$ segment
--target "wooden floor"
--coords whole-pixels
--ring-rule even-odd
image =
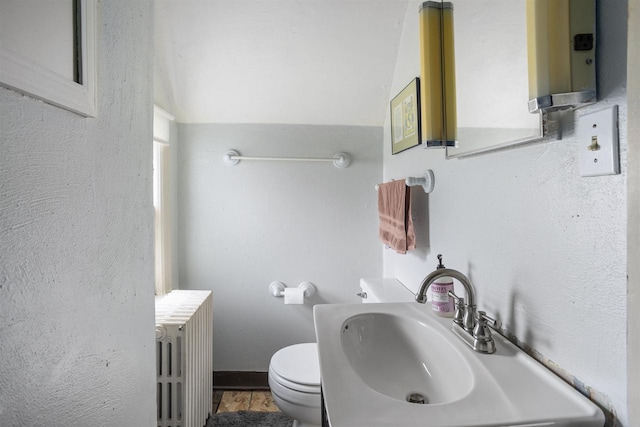
[[[242,391],[234,390],[221,391],[215,389],[213,399],[213,407],[214,413],[245,411],[270,412],[278,412],[279,410],[275,403],[271,394],[269,391],[259,390]]]

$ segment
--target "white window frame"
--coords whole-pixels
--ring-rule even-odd
[[[154,109],[153,168],[153,193],[154,215],[155,255],[155,295],[162,295],[170,292],[173,287],[172,279],[173,275],[172,230],[173,219],[172,215],[171,182],[170,122],[174,120],[173,116],[155,105]]]
[[[87,117],[96,117],[97,112],[96,103],[96,13],[95,0],[77,0],[79,12],[75,19],[80,28],[80,35],[77,67],[80,69],[80,83],[61,75],[25,56],[5,46],[0,43],[0,84],[40,99],[46,102]]]
[[[155,246],[155,288],[156,296],[170,292],[172,288],[171,283],[171,244],[170,215],[168,175],[169,161],[169,146],[165,143],[154,139],[153,147],[154,165],[153,179],[154,203],[154,224]]]

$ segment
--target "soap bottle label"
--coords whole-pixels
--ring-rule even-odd
[[[453,298],[448,295],[448,291],[453,291],[453,281],[446,283],[434,283],[431,285],[432,293],[432,308],[437,314],[444,315],[453,314],[455,310]]]

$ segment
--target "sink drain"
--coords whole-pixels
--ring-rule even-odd
[[[428,403],[426,397],[418,393],[410,393],[406,398],[407,402],[411,403],[420,404],[424,404]]]

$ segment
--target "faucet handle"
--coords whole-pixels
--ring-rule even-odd
[[[476,318],[477,321],[472,331],[473,341],[473,347],[475,350],[490,354],[496,351],[495,341],[493,339],[491,331],[488,325],[490,322],[492,328],[499,328],[502,324],[497,320],[486,315],[486,312],[482,311],[477,311]]]
[[[473,330],[476,323],[476,318],[475,311],[476,307],[465,304],[465,299],[457,296],[453,291],[449,291],[448,294],[450,296],[454,299],[455,303],[454,322],[463,328],[467,331],[471,332]]]
[[[477,322],[473,330],[473,336],[476,340],[485,341],[485,342],[491,340],[491,332],[487,324],[488,318],[485,311],[477,311]]]
[[[482,322],[484,324],[489,326],[494,329],[499,329],[503,326],[502,325],[501,321],[488,316],[487,316],[485,311],[478,311],[477,313],[477,317],[478,323]]]
[[[462,304],[463,306],[464,302],[464,298],[461,298],[456,295],[453,291],[448,291],[448,296],[452,297],[454,300],[456,305]]]
[[[482,340],[491,340],[491,332],[489,328],[490,327],[496,330],[500,329],[502,325],[500,321],[490,317],[486,315],[486,311],[477,311],[477,322],[473,330],[473,335],[475,339]]]
[[[459,297],[452,291],[448,291],[448,295],[454,299],[455,307],[454,317],[453,319],[454,323],[459,324],[457,325],[463,326],[463,321],[465,301],[464,298]]]
[[[475,313],[476,305],[472,306],[468,304],[466,304],[464,299],[457,296],[453,291],[449,291],[448,294],[450,296],[454,299],[455,303],[454,323],[455,323],[462,327],[467,331],[471,332],[473,330],[476,323],[476,317]]]

